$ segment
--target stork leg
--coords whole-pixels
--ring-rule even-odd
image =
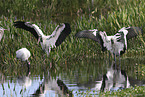
[[[47,52],[47,57],[49,57],[49,54],[51,50],[50,46],[49,49],[45,49],[46,54]]]
[[[27,59],[27,66],[29,72],[30,70],[30,63]]]
[[[41,37],[39,36],[37,44],[39,44],[40,40]]]
[[[120,53],[119,55],[119,70],[121,66],[121,64]]]
[[[48,51],[47,49],[47,57],[49,57],[49,54],[51,50],[51,48],[50,46]]]
[[[40,38],[39,36],[37,44],[39,44],[40,40]]]
[[[31,74],[30,69],[30,63],[29,65],[30,62],[28,60],[29,63],[27,63],[27,69],[28,67],[27,76],[29,76]]]
[[[48,59],[49,58],[49,54],[51,50],[51,48],[47,49],[45,49],[45,51],[47,55]],[[44,54],[44,61],[42,62],[45,62],[46,58],[45,59],[46,56]]]
[[[109,51],[109,64],[111,63],[110,56],[111,58],[111,53]]]
[[[115,67],[116,70],[116,54],[112,54],[114,55]]]
[[[43,51],[43,61],[44,65],[45,63],[46,58],[45,58],[47,53],[47,56],[49,54],[47,50],[45,48]]]
[[[49,56],[49,51],[46,51],[47,55],[48,58]]]
[[[116,62],[116,55],[114,54],[113,53],[114,57],[114,61]]]

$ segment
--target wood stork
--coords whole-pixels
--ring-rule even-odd
[[[51,48],[55,47],[60,45],[71,32],[71,29],[69,23],[63,23],[57,26],[53,32],[52,34],[47,36],[43,34],[43,33],[36,24],[31,24],[30,22],[16,21],[15,23],[14,21],[14,26],[17,28],[21,28],[25,30],[30,31],[37,39],[39,44],[39,40],[42,48],[42,49],[47,53],[48,57],[51,50]]]
[[[31,55],[30,51],[26,48],[22,48],[16,51],[16,58],[23,60],[21,61],[26,61],[27,63],[28,69],[29,71],[30,63],[28,60],[28,59]]]
[[[4,30],[8,30],[1,27],[0,28],[0,42],[2,38],[4,33]]]
[[[87,30],[81,31],[77,33],[76,34],[75,36],[79,38],[88,38],[93,40],[99,43],[101,46],[103,52],[107,50],[106,49],[111,52],[114,56],[114,61],[115,59],[115,57],[118,56],[120,57],[120,55],[124,54],[127,48],[127,40],[128,40],[138,35],[143,33],[141,28],[137,27],[124,27],[120,29],[115,35],[107,36],[106,32],[104,31],[98,31],[97,29],[91,30]]]

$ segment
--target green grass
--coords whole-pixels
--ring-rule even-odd
[[[135,97],[133,96],[138,97],[144,97],[145,96],[144,92],[145,92],[144,88],[145,90],[145,87],[143,86],[138,87],[140,86],[135,86],[137,87],[133,87],[123,90],[119,91],[121,90],[115,92],[111,92],[111,95],[110,92],[102,93],[98,96],[108,96],[106,97],[110,96],[109,97],[115,96],[119,96],[124,97],[122,96],[133,97],[131,96]]]
[[[85,74],[85,72],[81,73],[89,77],[89,74],[94,76],[94,78],[97,78],[99,73],[104,74],[103,68],[105,68],[107,64],[104,64],[103,61],[109,57],[108,52],[103,53],[98,43],[88,39],[78,39],[74,36],[76,32],[87,29],[93,29],[97,28],[99,30],[106,31],[108,35],[115,34],[121,27],[136,26],[142,27],[145,32],[144,25],[144,21],[145,11],[144,7],[145,1],[141,0],[108,0],[100,3],[100,0],[96,0],[93,4],[88,0],[74,0],[73,2],[69,0],[62,0],[62,3],[58,0],[48,0],[50,1],[42,0],[29,1],[21,0],[23,1],[17,0],[8,0],[0,2],[0,14],[1,12],[0,21],[0,26],[9,30],[5,32],[4,36],[0,44],[0,71],[4,73],[5,76],[17,76],[25,74],[27,69],[24,64],[22,68],[22,62],[15,59],[15,54],[16,50],[21,49],[19,48],[25,47],[29,49],[32,55],[30,59],[32,75],[43,75],[42,70],[46,70],[52,67],[54,72],[54,75],[62,72],[66,72],[73,76],[75,75],[70,72],[78,69],[78,72],[82,72],[84,69],[89,68]],[[72,32],[60,46],[56,48],[51,52],[48,61],[48,57],[44,62],[44,54],[42,50],[40,45],[37,45],[36,39],[28,32],[20,29],[16,29],[13,25],[13,21],[20,20],[29,21],[38,25],[44,31],[46,35],[51,33],[60,22],[69,22],[71,25]],[[139,67],[138,71],[139,79],[144,79],[145,71],[144,60],[145,56],[144,37],[144,33],[142,38],[138,37],[131,40],[129,40],[127,52],[121,57],[123,62],[126,62],[122,66],[127,72],[129,74],[134,74],[134,78],[135,76],[136,68]],[[131,96],[132,94],[137,95],[136,88],[141,94],[145,87],[135,87],[134,89],[132,88],[117,92],[113,92],[110,94],[104,93],[99,95],[110,96],[116,95],[121,96]],[[86,80],[81,78],[80,82],[84,82]],[[140,65],[134,66],[135,63],[141,64]],[[94,71],[97,69],[99,71]],[[21,71],[25,71],[22,73]],[[133,73],[131,73],[133,69]],[[131,95],[129,91],[131,91]]]

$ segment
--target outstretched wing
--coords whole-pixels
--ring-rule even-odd
[[[93,40],[99,42],[99,39],[97,38],[98,34],[98,30],[96,29],[92,30],[84,30],[79,32],[75,34],[76,37],[81,38],[88,38]]]
[[[71,29],[69,23],[66,23],[59,25],[52,34],[53,36],[54,34],[55,33],[56,33],[56,37],[58,34],[57,40],[56,38],[56,42],[55,45],[58,46],[60,45],[71,32]],[[55,31],[56,31],[57,32],[55,32]]]
[[[137,36],[138,35],[143,34],[143,32],[142,28],[138,27],[127,27],[126,30],[128,30],[127,39],[128,40],[132,38]]]
[[[20,28],[28,31],[32,33],[37,39],[37,41],[39,37],[38,34],[39,29],[41,32],[42,32],[37,25],[33,24],[30,23],[30,22],[17,21],[13,23],[15,24],[13,25],[17,28]]]
[[[97,42],[101,45],[102,51],[105,51],[106,49],[103,45],[104,42],[103,42],[102,38],[99,33],[99,32],[101,32],[96,29],[92,30],[84,30],[79,32],[75,34],[76,37],[81,38],[88,38],[93,40]]]

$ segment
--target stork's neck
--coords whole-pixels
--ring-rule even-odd
[[[40,30],[38,26],[34,24],[31,24],[35,27],[34,28],[36,31],[39,37],[40,36],[42,37],[45,36],[42,31],[43,30]]]
[[[114,42],[113,36],[109,36],[105,35],[104,37],[104,41],[107,43],[109,43],[111,40],[111,43]]]
[[[65,25],[63,25],[63,26],[62,25],[59,25],[55,29],[51,35],[52,37],[56,37],[57,38],[65,27]],[[57,34],[58,32],[59,34]],[[62,27],[61,27],[62,26]]]
[[[111,44],[114,44],[114,41],[111,37]]]

